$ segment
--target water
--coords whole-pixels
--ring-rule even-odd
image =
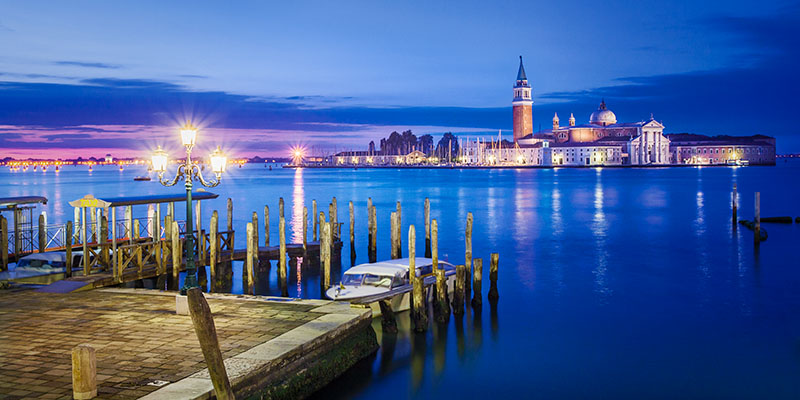
[[[373,358],[365,360],[319,394],[319,398],[372,398],[518,396],[548,398],[798,398],[800,394],[800,267],[796,254],[800,225],[768,224],[769,238],[756,253],[748,229],[731,232],[730,194],[733,183],[739,184],[741,218],[753,218],[753,191],[761,191],[762,216],[799,215],[797,179],[800,163],[780,161],[777,167],[628,169],[489,170],[289,170],[252,165],[230,170],[220,187],[211,190],[221,197],[204,203],[205,225],[213,208],[224,214],[226,197],[233,197],[238,247],[243,246],[244,226],[253,210],[263,219],[263,204],[271,206],[273,242],[277,239],[277,197],[285,197],[289,241],[299,241],[303,205],[310,207],[314,198],[325,211],[332,195],[338,197],[340,221],[347,221],[347,201],[355,202],[357,263],[366,262],[366,200],[371,195],[378,210],[378,259],[389,258],[389,215],[398,199],[403,203],[404,247],[408,223],[417,225],[418,253],[424,249],[423,198],[431,197],[432,217],[439,220],[441,258],[463,264],[465,213],[474,213],[474,256],[484,258],[487,291],[489,253],[500,252],[500,302],[493,308],[486,299],[480,313],[470,311],[461,319],[416,336],[405,330],[395,337],[379,335],[382,347]],[[44,195],[50,200],[46,207],[52,221],[64,221],[73,214],[66,202],[92,192],[96,197],[180,192],[151,182],[132,182],[143,170],[130,167],[121,173],[112,167],[98,167],[90,174],[82,167],[66,167],[59,173],[0,173],[0,196]],[[319,298],[318,272],[300,269],[301,279],[290,282],[290,295]],[[241,266],[235,266],[234,291],[241,291]],[[349,268],[349,246],[343,246],[342,268]],[[278,294],[274,267],[269,285],[272,294]],[[408,326],[408,314],[400,314],[400,322]],[[145,207],[134,211],[144,217]],[[349,237],[345,223],[342,237]]]

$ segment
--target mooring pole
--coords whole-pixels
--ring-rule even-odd
[[[425,258],[431,258],[431,230],[430,207],[430,200],[426,196],[424,203],[424,209],[425,231]]]
[[[279,258],[278,273],[280,281],[281,291],[283,297],[288,297],[287,263],[286,254],[286,245],[285,220],[283,212],[283,201],[281,197],[279,212]]]
[[[498,272],[499,254],[497,253],[492,253],[490,260],[490,289],[488,294],[488,298],[490,302],[499,300],[499,295],[497,287]]]
[[[465,285],[466,279],[466,267],[463,265],[456,265],[456,275],[454,292],[453,301],[453,314],[458,316],[463,315],[464,311]]]
[[[218,214],[217,210],[213,210],[210,225],[210,234],[209,238],[210,243],[209,268],[210,280],[209,291],[214,293],[217,289],[217,267],[219,247],[218,226]]]
[[[318,224],[318,220],[317,215],[318,217],[317,208],[317,204],[316,199],[312,200],[312,212],[313,234],[312,241],[317,241],[318,239],[317,230]]]
[[[264,242],[265,247],[269,247],[270,246],[270,242],[269,211],[269,206],[265,204],[264,209],[264,229],[265,233]]]
[[[354,206],[352,201],[349,201],[349,229],[350,245],[351,267],[355,264],[356,257],[355,238],[355,225]]]
[[[473,220],[473,216],[470,211],[467,215],[466,227],[465,232],[465,249],[466,247],[465,256],[465,296],[468,296],[470,292],[470,281],[472,266],[472,238]]]
[[[436,275],[436,298],[435,317],[439,323],[448,323],[450,312],[450,307],[447,300],[447,280],[444,268],[439,268],[438,257],[438,223],[435,219],[431,221],[430,229],[431,239],[430,243],[431,247],[431,256],[433,269]]]
[[[473,295],[471,303],[474,308],[479,308],[482,304],[482,296],[481,292],[482,286],[482,259],[477,257],[474,261],[473,286]]]
[[[247,294],[253,295],[255,286],[254,277],[254,265],[255,254],[254,243],[256,243],[254,237],[253,222],[248,222],[246,226],[246,250],[245,271],[247,279]]]
[[[415,261],[415,228],[413,224],[409,226],[408,237],[409,277],[412,284],[412,295],[413,303],[412,314],[414,322],[414,328],[416,332],[423,332],[427,330],[428,320],[427,309],[424,302],[425,298],[424,278],[421,276],[417,276]]]
[[[234,396],[225,367],[211,311],[209,306],[202,292],[199,288],[192,288],[187,291],[189,309],[195,332],[197,336],[209,373],[215,393],[216,398],[222,400],[233,400]]]
[[[756,246],[760,245],[760,192],[755,192],[755,202],[754,233],[754,243]]]

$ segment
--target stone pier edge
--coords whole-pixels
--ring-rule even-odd
[[[351,308],[348,303],[340,303],[324,300],[312,300],[272,297],[206,293],[206,298],[236,301],[252,301],[301,304],[317,306],[308,312],[323,313],[319,317],[272,339],[234,356],[224,360],[228,376],[237,398],[292,398],[308,396],[334,379],[358,361],[374,352],[378,347],[376,336],[371,326],[372,313],[369,308]],[[181,380],[169,384],[141,398],[149,400],[182,400],[215,398],[214,391],[207,368]],[[155,291],[148,289],[120,289],[110,288],[97,291],[129,294],[175,296],[176,292]]]

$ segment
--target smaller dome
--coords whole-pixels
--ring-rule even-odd
[[[605,126],[615,124],[617,123],[616,115],[612,111],[607,109],[607,108],[603,99],[597,111],[593,112],[590,117],[590,123],[593,124]]]

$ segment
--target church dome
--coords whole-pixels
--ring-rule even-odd
[[[597,111],[593,112],[590,117],[590,123],[593,124],[605,126],[615,124],[617,123],[616,115],[612,111],[607,109],[603,99]]]

